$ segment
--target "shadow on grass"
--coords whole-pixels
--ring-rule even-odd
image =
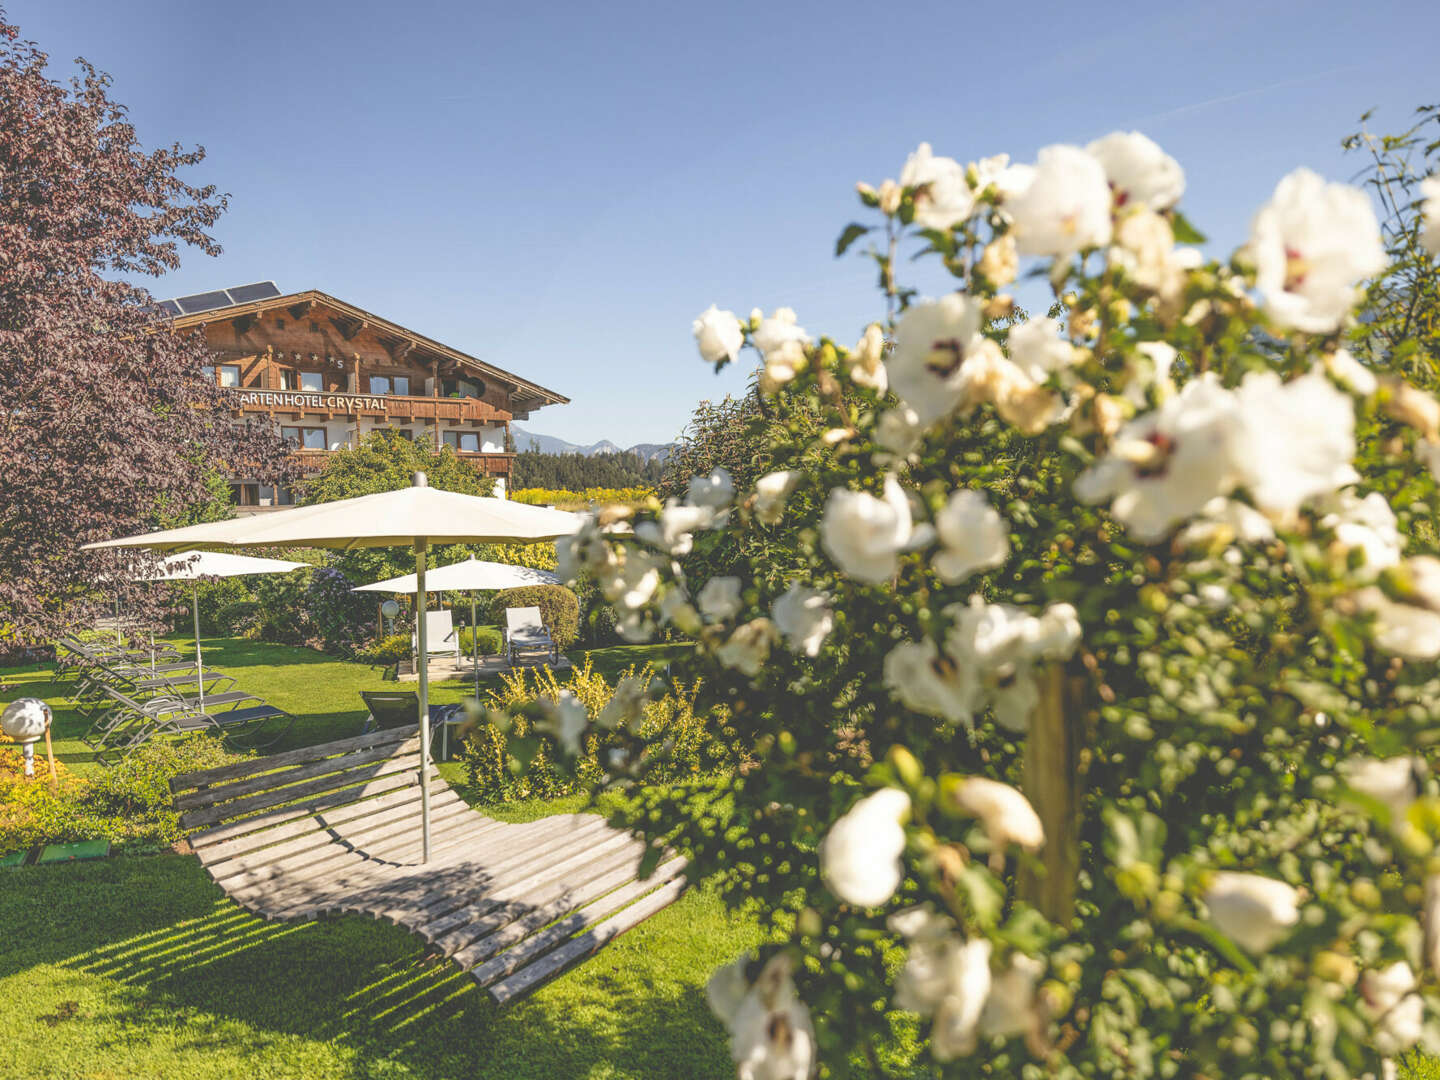
[[[499,1009],[469,978],[441,959],[427,956],[417,941],[399,929],[356,917],[305,924],[269,924],[242,912],[220,896],[192,858],[161,857],[18,871],[23,888],[0,896],[0,917],[28,922],[23,945],[0,958],[0,979],[33,967],[104,983],[103,1005],[87,1005],[79,1019],[60,1017],[66,1023],[110,1026],[87,1035],[104,1049],[119,1044],[153,1047],[163,1056],[198,1050],[247,1063],[281,1043],[340,1048],[326,1076],[376,1077],[376,1061],[392,1061],[399,1075],[418,1077],[569,1077],[601,1072],[608,1076],[731,1076],[722,1036],[697,987],[676,984],[661,967],[653,971],[659,986],[601,954],[513,1007]],[[13,1002],[4,1011],[7,1024],[45,1020]],[[59,1015],[52,1003],[35,1001],[30,1010]],[[103,1051],[92,1064],[101,1071],[107,1064]],[[151,1067],[168,1076],[162,1056]]]

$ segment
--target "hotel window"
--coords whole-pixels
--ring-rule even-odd
[[[483,396],[485,389],[484,383],[476,380],[462,379],[442,379],[442,396],[479,398]]]
[[[298,374],[295,370],[281,369],[279,374],[280,376],[280,389],[290,391],[292,391],[300,389]]]
[[[219,365],[219,384],[223,387],[239,387],[241,383],[241,370],[239,365],[229,364]]]
[[[294,504],[294,499],[293,492],[288,487],[277,487],[275,490],[275,505],[280,506],[288,506]]]
[[[299,375],[299,387],[302,391],[323,392],[325,388],[323,372],[305,372],[301,371]]]
[[[370,393],[377,395],[410,395],[410,381],[408,376],[390,376],[372,375],[369,381]]]
[[[445,431],[442,435],[444,444],[460,451],[471,452],[476,452],[480,450],[478,433],[468,432]]]
[[[237,506],[252,507],[260,505],[260,486],[256,484],[231,484],[232,496]]]
[[[298,448],[310,450],[326,450],[326,433],[324,427],[310,427],[286,426],[281,429],[282,437],[294,446]]]

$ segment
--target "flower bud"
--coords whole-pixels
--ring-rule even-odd
[[[990,320],[997,320],[1005,318],[1012,314],[1015,308],[1013,297],[1007,294],[1002,294],[987,300],[984,309],[984,316]]]
[[[883,182],[878,191],[878,206],[888,216],[892,216],[899,210],[903,195],[903,189],[892,180],[887,179]]]
[[[880,202],[878,193],[872,185],[864,182],[859,182],[856,186],[857,193],[861,199],[862,203],[868,207],[878,207]]]

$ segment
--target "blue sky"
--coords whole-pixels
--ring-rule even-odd
[[[668,441],[698,400],[743,388],[743,369],[714,377],[695,355],[689,324],[710,302],[737,311],[793,305],[806,328],[848,340],[881,312],[868,263],[832,258],[834,237],[858,212],[853,183],[893,177],[919,140],[962,160],[1004,151],[1028,161],[1043,144],[1086,141],[1115,129],[1142,129],[1182,162],[1190,185],[1182,207],[1221,253],[1242,240],[1252,214],[1284,173],[1301,164],[1342,180],[1359,168],[1337,146],[1365,109],[1376,108],[1375,130],[1400,130],[1417,104],[1439,100],[1440,3],[1212,1],[1191,4],[751,3],[524,3],[128,0],[6,0],[11,19],[51,54],[56,76],[81,54],[110,73],[146,144],[203,143],[210,157],[192,179],[214,182],[233,199],[216,232],[225,249],[219,260],[192,254],[180,271],[150,286],[161,297],[273,277],[286,292],[317,287],[567,394],[574,403],[534,413],[529,427],[576,441]],[[927,292],[946,287],[923,263],[908,273]]]

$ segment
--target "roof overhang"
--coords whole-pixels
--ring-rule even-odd
[[[365,325],[382,335],[409,342],[416,348],[466,368],[508,387],[514,413],[525,413],[546,405],[569,403],[569,398],[377,315],[317,290],[308,290],[221,308],[171,317],[170,324],[176,329],[186,329],[308,304],[327,308],[343,318]]]

